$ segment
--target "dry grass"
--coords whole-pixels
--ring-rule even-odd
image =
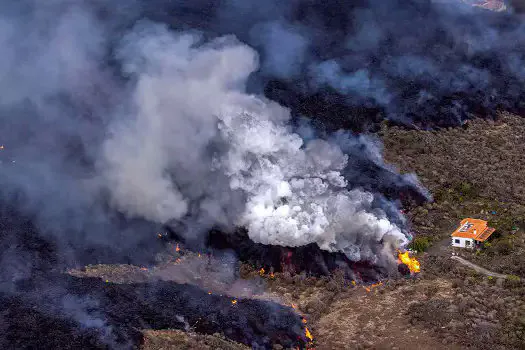
[[[68,271],[69,274],[78,277],[97,277],[106,281],[114,283],[131,283],[135,282],[138,283],[148,281],[150,273],[147,269],[131,265],[120,264],[110,265],[99,264],[97,265],[89,265],[81,269]]]
[[[235,343],[225,339],[220,335],[205,335],[177,330],[166,330],[158,331],[148,330],[144,332],[144,344],[142,349],[147,350],[214,350],[218,349],[225,350],[248,350],[250,348],[241,344]]]

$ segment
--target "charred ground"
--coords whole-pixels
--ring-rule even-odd
[[[496,121],[472,120],[466,128],[455,128],[432,131],[420,131],[384,126],[381,133],[385,146],[385,157],[403,171],[415,171],[435,197],[435,202],[412,208],[407,211],[418,239],[427,242],[427,251],[419,254],[423,270],[418,278],[385,280],[376,286],[354,284],[337,271],[329,276],[317,277],[306,273],[276,272],[272,275],[267,270],[262,274],[256,262],[241,265],[239,274],[242,280],[257,281],[259,290],[245,297],[270,300],[293,307],[306,318],[317,349],[409,348],[415,344],[424,349],[446,348],[457,349],[519,349],[525,340],[525,284],[519,279],[524,277],[523,264],[524,237],[522,227],[525,210],[522,204],[524,181],[521,175],[524,162],[523,141],[525,119],[510,114],[500,114]],[[479,274],[455,262],[447,245],[450,233],[464,215],[488,219],[500,233],[478,253],[461,253],[464,257],[484,267],[509,275],[505,280]],[[244,346],[226,341],[222,334],[204,335],[198,333],[198,328],[191,325],[185,330],[144,331],[143,349],[181,348],[194,349],[214,347],[237,349]],[[78,277],[96,277],[117,283],[147,282],[168,266],[183,264],[176,254],[151,269],[128,265],[93,265],[71,273]]]

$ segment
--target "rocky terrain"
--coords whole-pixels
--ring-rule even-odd
[[[215,288],[214,293],[224,291],[236,296],[268,299],[294,307],[303,317],[314,338],[311,349],[405,349],[417,347],[421,349],[447,348],[452,349],[522,349],[525,342],[525,271],[523,221],[525,217],[525,143],[525,118],[502,113],[495,121],[473,120],[463,127],[430,131],[410,130],[384,125],[380,133],[386,159],[402,172],[415,172],[434,197],[434,202],[407,210],[416,238],[412,245],[417,250],[423,271],[417,277],[395,280],[386,280],[374,285],[359,285],[336,275],[320,278],[309,276],[262,272],[251,266],[243,265],[240,270],[241,280],[250,281],[251,294],[245,294],[239,289],[210,285],[205,278],[199,282],[194,276],[177,282],[195,283],[204,288]],[[479,252],[456,252],[466,259],[490,270],[506,274],[506,279],[483,275],[453,260],[449,236],[461,219],[467,216],[489,220],[498,232]],[[205,258],[189,253],[174,252],[170,259],[153,268],[125,265],[97,265],[69,272],[77,276],[98,277],[114,283],[142,282],[154,278],[170,278],[169,266],[181,265]],[[243,349],[248,347],[224,339],[220,334],[204,335],[195,333],[190,326],[185,332],[178,330],[144,330],[144,349]]]

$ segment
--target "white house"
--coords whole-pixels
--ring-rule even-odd
[[[460,225],[452,234],[452,246],[462,248],[475,248],[488,239],[496,229],[489,227],[486,221],[478,219],[466,218],[461,221]]]

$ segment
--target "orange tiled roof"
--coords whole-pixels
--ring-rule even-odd
[[[490,236],[496,229],[489,227],[486,221],[478,219],[467,218],[462,220],[459,227],[452,233],[452,237],[469,238],[482,242],[489,238]]]

